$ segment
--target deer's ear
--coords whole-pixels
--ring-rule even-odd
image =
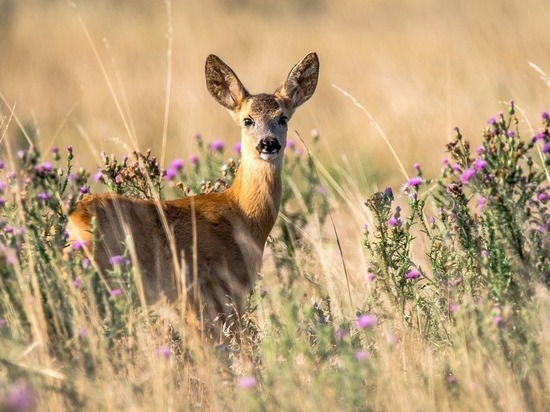
[[[206,60],[205,68],[206,84],[209,91],[216,101],[223,106],[232,111],[238,109],[244,100],[250,95],[231,68],[218,57],[214,55],[209,55]]]
[[[292,110],[293,110],[308,100],[313,94],[317,86],[319,71],[319,61],[316,53],[313,52],[306,55],[299,63],[294,66],[288,75],[286,80],[280,85],[275,94],[286,100],[290,103]]]

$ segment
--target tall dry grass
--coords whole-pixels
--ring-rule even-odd
[[[95,171],[101,150],[119,155],[138,145],[142,150],[150,146],[160,159],[187,158],[196,151],[192,136],[200,131],[207,139],[224,138],[230,147],[237,137],[229,116],[223,116],[204,88],[203,67],[205,56],[214,52],[228,61],[251,91],[273,90],[291,63],[311,49],[320,53],[322,75],[318,92],[290,123],[307,148],[312,148],[311,128],[320,131],[318,172],[333,194],[317,193],[331,202],[332,218],[321,222],[319,209],[308,211],[302,174],[286,183],[294,190],[292,204],[280,221],[294,223],[291,212],[301,211],[308,220],[291,235],[298,246],[281,271],[277,265],[288,250],[272,246],[265,258],[263,276],[254,290],[249,334],[238,352],[230,352],[231,368],[221,358],[228,356],[198,341],[169,307],[129,309],[130,300],[102,300],[109,312],[101,312],[93,295],[93,271],[76,258],[69,264],[54,255],[45,273],[33,259],[11,267],[19,286],[16,297],[3,295],[5,325],[0,325],[0,378],[3,407],[20,398],[39,410],[309,410],[322,409],[395,410],[544,410],[548,407],[550,304],[548,290],[538,285],[519,315],[523,330],[503,330],[494,322],[495,301],[464,299],[459,311],[440,322],[448,333],[444,341],[436,341],[409,323],[387,297],[375,302],[375,288],[364,280],[370,270],[361,225],[373,227],[374,217],[362,203],[377,188],[404,182],[399,163],[412,175],[412,162],[421,161],[425,176],[437,173],[453,126],[460,125],[463,134],[475,143],[488,116],[507,109],[501,102],[514,99],[526,115],[519,115],[519,129],[527,138],[538,125],[538,113],[548,106],[549,90],[528,64],[530,60],[548,72],[550,61],[544,1],[436,2],[302,2],[254,1],[154,2],[55,2],[1,0],[0,137],[5,165],[16,164],[15,149],[26,145],[21,126],[49,160],[49,147],[74,145],[77,165]],[[38,283],[46,282],[58,311],[45,312]],[[356,328],[357,315],[367,312],[379,315],[376,327]],[[427,244],[415,243],[410,256],[424,265]],[[22,251],[32,258],[35,245],[26,238]],[[22,214],[12,218],[24,227],[33,227]],[[390,153],[382,133],[394,147],[397,158]],[[363,111],[333,84],[352,95]],[[76,289],[74,282],[79,275],[84,283]]]

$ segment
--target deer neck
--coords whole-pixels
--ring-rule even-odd
[[[257,158],[243,156],[232,185],[227,193],[238,206],[256,238],[263,246],[277,218],[281,199],[282,188],[281,175],[283,153],[273,163]]]

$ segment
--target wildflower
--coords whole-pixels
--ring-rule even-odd
[[[484,153],[485,151],[485,147],[483,146],[479,146],[476,150],[476,154],[480,155]]]
[[[366,223],[362,225],[362,229],[363,233],[367,233],[368,231],[368,226]]]
[[[357,318],[356,323],[357,328],[361,330],[366,329],[370,329],[376,326],[377,324],[377,318],[375,315],[369,314],[365,314]]]
[[[429,225],[434,225],[436,220],[435,217],[431,216],[428,220],[428,222],[431,224]]]
[[[543,140],[545,138],[545,134],[541,132],[538,132],[535,137],[535,141]]]
[[[328,193],[328,189],[327,186],[323,185],[320,185],[317,189],[317,193],[321,194],[322,195],[326,195]]]
[[[311,136],[314,140],[319,138],[320,135],[318,130],[316,128],[312,128],[310,134]]]
[[[367,282],[369,283],[373,283],[375,281],[376,275],[375,273],[371,272],[369,272],[366,277]]]
[[[78,240],[74,242],[72,247],[73,251],[77,251],[83,249],[84,249],[87,244],[87,242],[80,240]]]
[[[482,159],[477,159],[474,164],[474,168],[476,171],[484,169],[488,166],[488,162],[486,160]]]
[[[15,180],[17,177],[17,173],[12,171],[6,173],[6,177],[10,180]]]
[[[165,171],[164,178],[169,181],[173,180],[177,175],[177,170],[172,168],[170,168]]]
[[[0,207],[3,207],[4,206],[6,202],[4,198],[1,196],[0,197]]]
[[[214,141],[210,144],[210,150],[213,152],[223,152],[225,145],[223,141],[219,139]]]
[[[543,112],[541,115],[542,119],[545,120],[549,120],[550,116],[548,112]]]
[[[172,352],[170,348],[166,346],[162,346],[156,349],[156,355],[159,357],[165,358],[169,358],[171,356]]]
[[[480,254],[483,259],[484,257],[484,259],[488,257],[489,254],[487,250],[483,249],[484,250],[481,250]]]
[[[257,385],[257,379],[251,376],[247,376],[249,377],[241,377],[238,382],[237,387],[241,389],[252,389],[256,387]]]
[[[396,216],[392,216],[388,221],[388,225],[393,228],[402,226],[401,225],[401,221],[400,219],[395,217]]]
[[[110,295],[113,297],[117,297],[121,295],[122,293],[121,289],[114,289],[110,291]]]
[[[241,142],[239,142],[235,144],[234,149],[236,153],[240,155],[241,153],[241,151],[242,147]]]
[[[296,148],[294,152],[296,156],[300,156],[302,152],[302,149],[300,147],[296,147]]]
[[[199,157],[196,155],[191,155],[190,158],[190,162],[193,166],[197,166],[199,162]]]
[[[37,194],[38,199],[42,201],[46,201],[47,200],[51,197],[50,196],[47,192],[41,192]]]
[[[91,265],[91,261],[87,258],[84,258],[83,260],[82,258],[81,266],[86,269],[87,267],[88,269]]]
[[[116,266],[120,265],[124,262],[124,258],[122,256],[118,255],[114,255],[109,258],[109,262],[111,265],[112,266]]]
[[[95,173],[94,177],[94,181],[97,182],[101,182],[99,181],[103,180],[104,176],[102,172],[101,171],[97,171],[99,172]]]
[[[396,344],[397,344],[398,340],[396,335],[394,333],[390,332],[389,331],[386,335],[386,340],[388,344],[392,346]]]
[[[471,168],[466,170],[461,174],[460,181],[464,184],[468,184],[469,182],[476,173],[476,170]]]
[[[498,120],[494,117],[492,117],[488,119],[487,124],[492,125],[494,125],[497,121]]]
[[[507,136],[510,138],[514,138],[516,135],[516,133],[515,132],[510,130],[510,131],[507,132]]]
[[[550,153],[550,142],[547,143],[543,146],[542,151],[544,153]]]
[[[78,332],[78,336],[81,338],[84,338],[88,336],[88,332],[86,328],[80,328]]]
[[[461,169],[460,165],[459,165],[455,163],[455,164],[452,165],[452,168],[453,172],[457,173],[461,171]]]
[[[418,171],[420,170],[421,166],[419,163],[414,163],[413,166],[414,169]]]
[[[89,191],[88,187],[86,185],[82,185],[84,186],[81,186],[79,190],[81,194],[87,194]]]
[[[19,384],[10,387],[7,391],[3,405],[7,410],[11,411],[24,412],[36,410],[37,403],[37,399],[36,395],[32,389],[25,385]]]
[[[449,385],[453,385],[457,384],[457,380],[456,376],[452,375],[449,375],[447,378],[447,382]]]
[[[76,173],[70,172],[72,173],[69,173],[68,177],[69,181],[73,181],[77,180],[78,176]]]
[[[368,359],[369,356],[367,352],[363,351],[359,351],[355,353],[355,359],[359,361],[363,361],[367,359]]]
[[[408,183],[409,186],[412,187],[416,187],[420,186],[423,182],[423,180],[421,177],[417,176],[412,178],[411,178]]]
[[[542,203],[546,203],[546,202],[549,198],[548,194],[544,192],[540,192],[537,197],[538,201]]]
[[[458,306],[457,304],[453,303],[452,304],[451,303],[449,307],[449,311],[452,315],[453,314],[457,312],[459,307]]]
[[[504,320],[501,316],[497,315],[494,315],[492,320],[494,325],[498,327],[499,327],[503,326],[503,322]]]
[[[115,179],[115,183],[118,184],[122,184],[124,181],[123,177],[120,173],[116,175]]]
[[[13,266],[17,265],[18,263],[18,259],[16,255],[14,254],[9,254],[5,256],[6,262],[8,265]]]
[[[202,141],[202,137],[200,133],[195,133],[193,136],[194,140],[198,143],[201,143]]]
[[[346,330],[342,328],[338,328],[335,332],[335,339],[340,342],[343,341],[346,335]]]
[[[180,159],[176,159],[171,162],[170,168],[174,169],[177,171],[181,171],[184,167],[184,161]]]
[[[82,283],[82,280],[80,276],[77,276],[77,277],[73,279],[73,286],[76,288],[80,288]]]
[[[482,210],[485,208],[486,202],[486,198],[484,197],[482,197],[478,199],[477,203],[478,207]]]
[[[406,277],[407,279],[411,280],[415,280],[419,278],[420,278],[421,274],[420,273],[417,269],[413,268],[412,268],[407,272]]]
[[[291,149],[293,149],[295,146],[296,145],[294,139],[293,141],[292,139],[287,141],[286,148]]]

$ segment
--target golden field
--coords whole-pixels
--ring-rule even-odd
[[[150,147],[161,158],[188,157],[194,149],[193,134],[200,133],[208,140],[222,138],[231,145],[239,139],[237,129],[209,95],[204,84],[203,66],[207,54],[216,53],[230,65],[252,92],[273,91],[294,63],[312,49],[318,52],[321,62],[321,80],[315,96],[294,118],[291,125],[309,145],[310,129],[317,128],[322,136],[322,160],[331,165],[341,164],[346,157],[360,186],[370,193],[373,186],[401,182],[402,178],[382,136],[366,114],[333,86],[346,90],[369,112],[390,141],[409,173],[413,162],[421,162],[427,171],[438,172],[452,128],[459,125],[467,137],[476,140],[487,117],[505,109],[503,103],[512,99],[528,114],[524,129],[538,126],[538,113],[549,106],[549,90],[529,61],[550,72],[550,39],[547,34],[547,16],[543,0],[467,2],[413,1],[245,1],[95,1],[24,1],[2,0],[0,10],[1,46],[0,90],[5,100],[0,112],[6,116],[12,106],[20,121],[37,129],[39,147],[74,145],[77,151],[89,153],[88,168],[97,165],[100,149],[120,155],[137,144],[142,150]],[[163,134],[167,137],[163,154]]]

